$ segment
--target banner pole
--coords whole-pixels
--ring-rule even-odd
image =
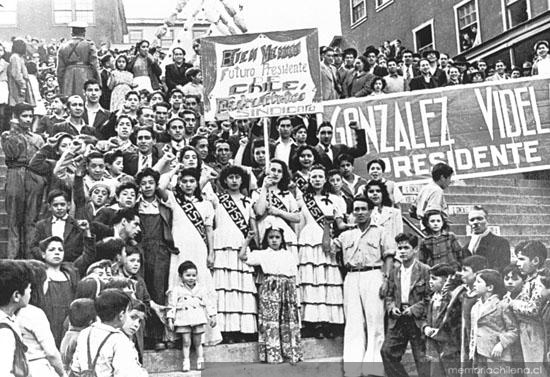
[[[265,173],[268,174],[269,170],[270,157],[269,140],[269,119],[267,118],[263,118],[263,133],[264,137],[265,157],[265,162],[266,160],[265,167]]]

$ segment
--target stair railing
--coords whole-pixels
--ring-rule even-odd
[[[415,224],[408,218],[404,216],[402,216],[403,222],[419,237],[423,239],[427,238],[426,237],[426,236],[419,227]]]

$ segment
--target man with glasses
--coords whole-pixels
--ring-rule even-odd
[[[143,169],[148,167],[151,168],[157,163],[159,156],[159,149],[155,142],[153,129],[150,127],[141,127],[136,130],[135,134],[135,142],[137,146],[137,152],[123,154],[124,167],[123,171],[129,175],[134,176]]]
[[[487,267],[502,272],[505,267],[510,264],[511,258],[510,244],[506,239],[492,233],[488,226],[488,213],[486,209],[481,206],[475,205],[468,215],[468,223],[471,229],[471,235],[466,238],[463,252],[465,257],[473,255],[479,255],[487,258]]]

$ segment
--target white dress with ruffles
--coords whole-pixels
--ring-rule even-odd
[[[305,225],[301,231],[298,239],[299,247],[299,263],[298,270],[302,308],[302,320],[315,323],[324,322],[339,324],[344,324],[343,299],[343,280],[335,255],[322,249],[323,229],[311,214],[305,203],[305,197],[300,203],[302,214],[305,219]],[[324,215],[343,218],[338,204],[339,198],[332,194],[327,195],[315,195],[314,199],[317,205]]]

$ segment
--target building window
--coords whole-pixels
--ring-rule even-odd
[[[419,26],[413,30],[415,49],[418,53],[422,53],[425,50],[431,49],[435,49],[435,45],[433,29],[433,19]]]
[[[0,26],[17,26],[17,0],[6,0],[2,2],[3,7],[0,7]]]
[[[353,26],[366,19],[367,15],[366,10],[366,0],[350,0],[351,21],[351,25]]]
[[[526,21],[530,18],[530,12],[529,1],[525,0],[504,0],[505,16],[506,28],[509,29],[514,27]]]
[[[143,40],[143,30],[129,30],[128,33],[128,38],[129,36],[128,43],[132,44],[136,44],[141,41]]]
[[[174,30],[172,29],[173,30],[168,30],[168,32],[162,37],[161,42],[161,47],[166,48],[170,47],[173,43],[174,39]]]
[[[53,0],[54,24],[67,24],[74,21],[80,21],[90,25],[94,24],[94,15],[93,0]]]
[[[375,0],[376,10],[377,11],[381,10],[390,4],[393,3],[393,0]]]
[[[460,3],[455,6],[455,15],[456,19],[458,52],[461,53],[480,43],[481,42],[478,18],[478,7],[477,0],[467,0]]]

